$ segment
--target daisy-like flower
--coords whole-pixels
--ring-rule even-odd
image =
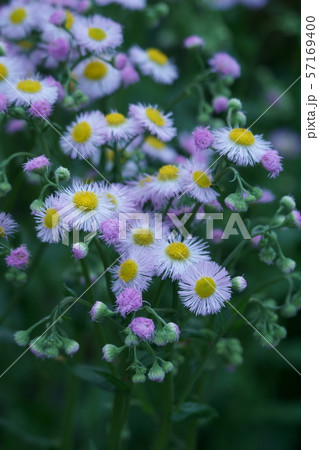
[[[140,317],[135,317],[137,318],[133,319],[129,326],[133,333],[137,335],[141,340],[149,340],[153,337],[155,329],[155,326],[153,320],[148,318]]]
[[[119,88],[121,83],[121,72],[114,68],[111,64],[94,57],[91,57],[79,63],[74,70],[74,75],[79,83],[79,88],[92,100],[111,94]]]
[[[50,85],[47,80],[43,79],[38,76],[34,76],[36,77],[18,79],[7,88],[6,92],[9,102],[15,103],[17,105],[24,105],[29,106],[35,102],[41,100],[45,100],[51,104],[51,105],[55,103],[58,97],[58,91],[57,87]]]
[[[213,180],[210,172],[204,164],[200,163],[195,160],[188,160],[181,168],[181,176],[183,185],[183,189],[187,195],[199,201],[199,202],[208,204],[213,202],[219,194],[211,187]]]
[[[99,151],[98,147],[104,144],[107,138],[107,132],[104,115],[98,111],[94,111],[92,112],[87,112],[81,113],[72,124],[68,126],[66,131],[60,139],[60,144],[64,152],[72,158],[77,158],[81,159],[94,156]]]
[[[6,37],[10,39],[22,39],[33,30],[37,26],[38,20],[37,9],[38,5],[31,2],[27,2],[20,0],[11,2],[8,6],[1,7],[0,24],[1,33]]]
[[[169,277],[173,280],[180,279],[186,269],[187,269],[200,261],[209,261],[210,259],[207,243],[197,238],[191,238],[183,241],[180,235],[176,237],[170,237],[157,240],[152,251],[152,257],[156,263],[156,273],[158,276],[162,276],[162,279]]]
[[[152,279],[154,272],[154,260],[153,256],[140,249],[134,248],[129,251],[129,252],[122,256],[119,264],[111,269],[113,275],[114,281],[112,289],[115,294],[121,293],[125,288],[134,288],[140,291],[143,291],[147,289]]]
[[[115,247],[119,253],[126,251],[132,248],[137,248],[149,252],[154,248],[155,241],[160,238],[168,232],[168,227],[161,222],[157,223],[154,217],[148,214],[144,216],[143,215],[143,219],[138,219],[128,222],[127,221],[126,239],[120,239],[115,243]]]
[[[99,229],[102,222],[111,216],[112,212],[111,208],[112,204],[105,195],[105,193],[97,183],[92,183],[86,184],[75,181],[71,187],[65,189],[62,194],[62,198],[66,200],[66,206],[60,211],[63,216],[63,221],[69,224],[71,227],[88,232],[96,231]]]
[[[225,155],[231,161],[240,166],[254,165],[260,162],[262,157],[267,151],[271,149],[271,144],[263,139],[262,135],[254,135],[250,130],[242,128],[221,128],[213,131],[213,135],[214,141],[213,145],[214,149],[222,155]]]
[[[172,163],[175,159],[177,154],[175,150],[169,146],[164,142],[154,136],[147,136],[144,141],[141,147],[142,151],[152,158],[160,161],[167,164]]]
[[[95,15],[87,18],[81,17],[74,26],[73,31],[74,36],[81,48],[86,49],[90,52],[98,54],[103,53],[109,49],[115,48],[122,44],[123,40],[122,29],[121,25],[112,20],[99,15]]]
[[[14,234],[17,230],[18,226],[17,222],[12,218],[11,214],[3,212],[0,212],[0,237],[1,237],[7,240],[10,236],[14,235]]]
[[[175,196],[181,191],[182,187],[182,181],[181,172],[179,167],[175,165],[163,165],[159,170],[156,176],[152,177],[152,180],[148,183],[147,187],[149,190],[149,195],[153,198],[155,202],[161,203],[167,199]]]
[[[226,269],[221,267],[217,263],[209,261],[202,261],[192,266],[183,274],[179,283],[180,290],[178,291],[183,303],[189,310],[197,315],[204,315],[214,314],[220,311],[225,302],[231,298],[231,279]]]
[[[143,300],[142,299],[142,294],[140,291],[133,288],[128,288],[130,289],[126,289],[117,296],[116,303],[117,306],[116,311],[120,313],[124,318],[128,314],[137,310],[142,307]]]
[[[172,113],[165,114],[160,111],[156,105],[154,106],[150,105],[146,106],[139,103],[138,105],[131,104],[129,108],[129,114],[139,122],[143,128],[147,130],[152,134],[157,136],[160,139],[165,142],[170,141],[176,134],[176,130],[173,126],[173,120],[171,117]]]
[[[172,84],[174,80],[178,77],[178,72],[176,67],[161,50],[155,48],[151,48],[144,50],[137,46],[131,48],[129,56],[131,61],[135,64],[137,64],[139,68],[144,75],[150,76],[156,81],[160,83],[167,84]]]
[[[0,56],[0,92],[6,93],[8,86],[8,82],[6,81],[12,82],[15,78],[21,77],[25,75],[24,58],[21,59],[17,57],[13,56]]]
[[[42,242],[55,243],[59,242],[70,228],[62,216],[62,212],[67,203],[62,197],[51,195],[44,200],[44,207],[39,209],[34,212],[36,223],[37,236]]]
[[[105,116],[107,132],[107,142],[123,140],[126,141],[130,139],[136,135],[140,132],[141,128],[137,122],[131,117],[127,118],[122,114],[115,110],[110,111],[112,112]]]
[[[106,199],[107,199],[112,216],[112,218],[116,217],[121,213],[130,213],[136,211],[136,206],[135,197],[132,193],[131,189],[127,186],[117,183],[108,184],[105,182],[101,182],[99,185],[101,191]]]

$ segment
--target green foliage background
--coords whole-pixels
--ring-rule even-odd
[[[240,6],[224,11],[216,11],[205,8],[197,0],[169,2],[170,14],[154,27],[148,26],[144,14],[124,11],[114,6],[102,9],[103,13],[122,23],[125,28],[125,44],[127,48],[134,43],[146,47],[157,46],[174,58],[180,70],[180,79],[172,86],[161,86],[148,79],[111,98],[107,107],[115,106],[120,110],[130,102],[151,102],[163,107],[195,76],[198,67],[195,57],[181,48],[182,39],[191,34],[200,34],[206,41],[209,52],[228,51],[240,62],[243,76],[233,85],[233,96],[241,98],[250,124],[270,105],[265,94],[274,88],[280,95],[300,74],[299,41],[300,37],[299,4],[296,0],[271,0],[265,8],[253,10]],[[21,449],[63,449],[91,450],[108,448],[106,433],[109,428],[114,386],[103,372],[94,372],[93,367],[107,368],[107,364],[101,361],[100,348],[86,309],[77,304],[70,312],[69,334],[81,344],[80,352],[70,360],[40,361],[28,352],[0,379],[0,447],[6,450]],[[210,357],[188,401],[201,403],[201,409],[190,405],[191,413],[186,420],[177,413],[173,426],[174,437],[169,449],[198,448],[202,450],[299,450],[299,376],[273,350],[261,346],[251,330],[237,316],[228,335],[240,338],[244,349],[244,363],[233,372],[228,371],[214,356]],[[63,282],[67,283],[79,293],[85,289],[80,270],[75,263],[71,264],[69,247],[41,244],[35,237],[33,220],[27,207],[39,191],[38,185],[27,182],[18,164],[12,164],[8,176],[14,187],[9,196],[1,200],[1,210],[11,212],[21,225],[21,242],[26,242],[33,255],[27,285],[18,290],[2,280],[0,311],[2,321],[0,330],[1,350],[0,372],[4,371],[23,351],[12,340],[13,331],[26,328],[47,314],[63,297]],[[150,449],[154,443],[162,410],[166,384],[147,383],[134,387],[132,404],[125,433],[124,448],[129,449]],[[287,94],[256,123],[253,132],[268,135],[274,129],[284,126],[299,131],[299,82]],[[298,157],[284,162],[285,170],[277,180],[267,180],[263,170],[247,169],[242,174],[251,182],[274,190],[278,199],[285,193],[293,193],[300,207],[300,163]],[[274,268],[266,268],[259,260],[256,252],[244,253],[235,270],[246,275],[250,293],[259,285],[279,276]],[[299,316],[289,320],[281,319],[288,331],[288,336],[279,346],[279,351],[296,366],[300,367]],[[173,108],[178,129],[192,130],[196,125],[197,101],[196,93]],[[0,135],[1,158],[17,151],[25,151],[32,146],[33,135],[6,136],[2,131]],[[179,349],[185,360],[193,357],[193,366],[186,369],[182,360],[176,388],[179,393],[200,364],[201,355],[193,356],[186,344]],[[297,231],[287,230],[280,235],[285,254],[299,262],[299,237]],[[287,286],[282,282],[268,288],[266,296],[275,298],[279,304],[283,302]],[[236,237],[224,244],[219,257],[222,261],[236,244]],[[71,114],[60,111],[59,123],[66,124],[71,120]],[[276,206],[261,206],[264,215],[273,215]],[[228,317],[224,312],[213,324],[218,328]],[[99,299],[103,300],[103,286],[100,282],[95,290]],[[77,175],[82,169],[81,164],[67,162],[67,167],[73,166]],[[199,426],[197,445],[193,442],[195,425]],[[170,287],[167,283],[164,299],[171,297]],[[54,157],[61,164],[66,160],[60,154]],[[91,267],[98,269],[96,261],[91,258]],[[185,336],[191,336],[191,329],[185,329]],[[1,261],[1,272],[5,272],[5,265]],[[155,285],[149,296],[157,290]]]

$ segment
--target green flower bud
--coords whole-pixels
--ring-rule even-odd
[[[259,256],[260,260],[268,265],[274,264],[273,263],[276,257],[276,251],[271,247],[267,247],[265,248],[264,248],[260,251]]]
[[[289,227],[294,228],[300,228],[301,224],[301,219],[300,212],[296,210],[292,210],[286,217],[285,222],[284,224]]]
[[[246,201],[243,198],[242,194],[238,193],[232,193],[226,197],[224,201],[226,206],[231,210],[233,211],[240,212],[246,212],[248,208]]]
[[[65,96],[62,102],[62,105],[66,108],[72,108],[76,105],[75,104],[74,100],[72,96],[68,95],[69,96]]]
[[[281,311],[281,315],[284,317],[289,318],[293,317],[297,314],[298,308],[294,305],[290,303],[282,306]]]
[[[103,357],[107,362],[113,362],[119,355],[122,352],[123,348],[121,347],[117,347],[114,345],[110,344],[106,344],[102,349]]]
[[[158,346],[164,346],[168,343],[167,338],[167,332],[166,334],[163,328],[157,328],[155,334],[154,338],[153,338],[152,342]]]
[[[57,182],[65,182],[69,180],[71,175],[70,172],[67,168],[60,166],[55,171],[55,178]]]
[[[43,201],[39,199],[36,199],[31,203],[30,208],[32,212],[36,212],[39,211],[45,207],[45,205]]]
[[[242,104],[240,100],[236,98],[231,98],[228,102],[228,109],[232,109],[234,111],[240,111],[242,108]]]
[[[247,282],[244,277],[240,276],[239,276],[232,278],[232,286],[234,290],[235,291],[240,293],[241,292],[246,289],[247,285]]]
[[[17,345],[24,347],[25,346],[29,344],[30,338],[30,331],[28,330],[20,330],[14,333],[14,339]]]
[[[287,195],[283,197],[282,197],[280,201],[280,205],[285,208],[286,212],[288,213],[296,208],[296,204],[294,198],[291,196]]]
[[[161,366],[165,373],[165,374],[170,372],[174,370],[174,365],[169,361],[161,360]]]
[[[285,274],[288,274],[294,271],[296,266],[296,265],[295,261],[289,258],[283,257],[281,257],[277,259],[276,264],[279,269]]]
[[[125,345],[130,347],[133,346],[137,346],[139,343],[139,339],[135,334],[130,331],[126,337],[124,343],[125,341]]]
[[[12,187],[10,183],[6,181],[0,183],[0,197],[5,197],[12,189]]]
[[[285,223],[286,217],[283,215],[276,215],[273,220],[273,225],[279,226],[283,226]]]
[[[257,187],[253,187],[251,190],[251,194],[257,199],[255,200],[260,200],[262,198],[263,194],[263,190]]]
[[[93,306],[90,312],[89,313],[93,322],[101,322],[108,317],[114,315],[114,312],[109,309],[104,303],[100,301],[96,301]]]
[[[155,361],[148,373],[148,376],[149,380],[158,382],[162,382],[163,381],[165,377],[165,373],[164,371],[159,365],[157,361]]]
[[[68,356],[73,356],[79,349],[79,343],[76,341],[75,340],[63,337],[61,337],[63,349]]]
[[[238,111],[233,114],[231,114],[230,121],[233,126],[240,127],[244,127],[246,124],[247,120],[246,116],[242,111]]]
[[[20,107],[16,106],[18,107],[13,107],[10,109],[10,113],[14,118],[19,119],[25,119],[26,117],[26,112],[24,108],[22,107]]]
[[[143,383],[146,381],[146,376],[143,374],[145,373],[137,372],[132,376],[132,381],[134,384],[138,384]]]
[[[210,120],[210,115],[205,112],[201,112],[198,116],[198,118],[197,118],[199,123],[204,124],[208,123]]]

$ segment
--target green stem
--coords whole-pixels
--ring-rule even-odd
[[[165,377],[163,384],[163,409],[161,421],[159,429],[153,446],[153,450],[166,450],[169,448],[169,444],[171,432],[171,419],[173,407],[174,397],[174,393],[173,374],[169,372]]]
[[[111,423],[110,437],[107,448],[110,450],[120,450],[122,441],[122,431],[126,421],[129,410],[130,396],[122,391],[117,390],[114,396],[112,416]]]
[[[248,241],[249,240],[242,240],[234,249],[223,262],[222,264],[225,268],[226,267],[241,249],[245,246]]]
[[[164,287],[165,281],[166,280],[161,280],[160,283],[159,287],[156,294],[153,304],[153,308],[157,308],[157,307],[159,304],[161,297],[162,292]]]
[[[2,168],[9,164],[11,160],[12,160],[17,157],[22,156],[28,156],[32,158],[34,157],[34,154],[26,152],[19,152],[12,155],[1,163],[0,166],[0,168]]]
[[[106,271],[105,274],[105,280],[109,299],[111,302],[114,296],[111,290],[111,280],[109,268],[110,266],[103,248],[98,238],[94,237],[93,240],[103,264],[104,270]]]
[[[65,412],[63,422],[63,431],[61,445],[60,450],[68,450],[71,448],[73,448],[72,435],[74,419],[74,415],[77,397],[78,384],[79,378],[73,374],[69,374],[69,380],[67,390],[67,396],[65,408]]]

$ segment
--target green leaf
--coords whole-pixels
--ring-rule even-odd
[[[199,418],[214,419],[220,417],[216,409],[208,405],[200,403],[192,402],[184,402],[172,415],[172,420],[175,422],[179,422],[192,419]]]

